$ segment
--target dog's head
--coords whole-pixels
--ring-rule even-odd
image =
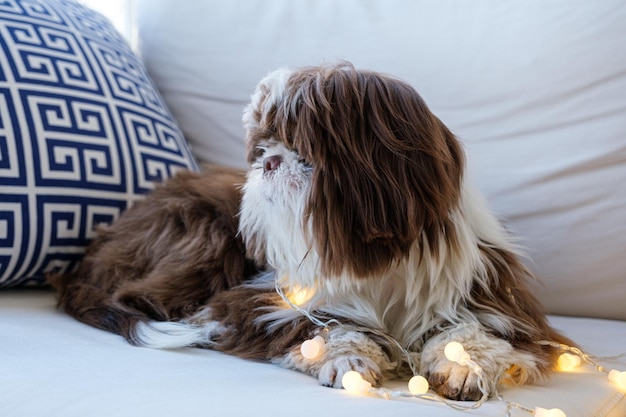
[[[432,252],[445,239],[447,228],[451,227],[449,213],[459,203],[463,166],[463,152],[457,140],[439,119],[433,115],[416,91],[405,82],[376,72],[357,70],[347,62],[340,65],[276,70],[261,81],[244,113],[243,121],[247,134],[247,156],[252,168],[245,187],[242,208],[242,233],[256,252],[281,249],[268,247],[268,236],[278,233],[284,236],[283,246],[298,246],[299,237],[304,247],[298,256],[316,255],[319,273],[325,276],[348,274],[357,277],[367,277],[380,272],[407,254],[414,244],[427,240]]]

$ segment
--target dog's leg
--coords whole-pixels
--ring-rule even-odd
[[[283,366],[303,372],[318,378],[320,385],[338,388],[342,387],[342,378],[345,373],[352,370],[357,371],[366,380],[375,386],[381,385],[383,378],[383,374],[394,368],[395,364],[390,361],[380,345],[365,334],[357,331],[346,330],[340,327],[327,330],[317,331],[325,340],[325,347],[320,357],[315,359],[306,359],[300,351],[300,345],[295,345],[286,355],[274,361]]]
[[[514,348],[508,341],[489,334],[477,323],[463,325],[445,330],[430,338],[424,346],[422,353],[420,373],[428,379],[431,387],[441,395],[448,398],[458,400],[478,400],[483,395],[479,388],[478,377],[470,368],[448,360],[444,354],[445,346],[450,342],[455,341],[461,343],[473,361],[477,363],[482,369],[482,379],[485,390],[492,395],[498,378],[508,373],[514,374],[516,380],[540,380],[542,374],[541,369],[545,368],[547,364],[539,357],[529,352]]]
[[[395,363],[391,363],[380,345],[372,338],[363,333],[338,327],[323,329],[313,323],[299,312],[290,308],[275,291],[273,287],[261,288],[250,286],[241,286],[218,294],[209,302],[207,313],[204,317],[197,315],[190,319],[192,323],[205,327],[211,323],[220,323],[221,332],[212,336],[214,349],[246,358],[269,360],[284,367],[302,372],[316,377],[321,385],[341,388],[341,378],[347,371],[354,370],[360,373],[362,377],[374,385],[380,385],[383,374],[389,369],[395,367]],[[320,334],[325,340],[325,348],[320,357],[312,360],[304,357],[300,350],[302,343]]]
[[[171,348],[189,346],[207,347],[244,358],[268,360],[287,368],[299,371],[316,377],[321,385],[340,388],[343,375],[350,370],[358,371],[364,379],[376,386],[382,382],[383,374],[395,368],[395,362],[391,362],[380,344],[371,337],[361,332],[348,330],[340,326],[323,330],[299,312],[288,307],[273,288],[264,288],[244,285],[216,294],[206,306],[181,322],[164,322],[152,321],[139,323],[134,338],[139,346],[158,348]],[[300,351],[302,342],[321,334],[325,340],[325,347],[320,357],[315,359],[306,359]]]

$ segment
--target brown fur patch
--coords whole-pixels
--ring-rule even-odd
[[[239,187],[246,179],[242,173],[227,168],[211,167],[202,173],[181,172],[155,189],[146,199],[136,203],[111,225],[100,228],[98,237],[89,247],[82,263],[77,271],[70,274],[52,276],[48,279],[58,292],[58,303],[72,316],[91,325],[121,334],[131,341],[135,324],[139,319],[176,320],[192,314],[215,293],[238,285],[257,271],[253,261],[246,259],[243,244],[237,234],[238,226],[237,217],[241,195]]]
[[[264,290],[243,286],[219,293],[212,298],[209,304],[211,311],[211,320],[218,320],[227,330],[215,339],[215,349],[245,358],[268,360],[281,357],[294,347],[310,337],[315,327],[306,317],[299,315],[284,326],[278,326],[272,331],[268,330],[267,323],[257,319],[262,315],[276,308],[289,308],[276,292],[272,289]]]
[[[556,366],[556,362],[561,351],[552,347],[535,343],[541,340],[547,340],[572,346],[576,346],[573,342],[550,327],[543,311],[542,305],[529,288],[529,281],[535,279],[532,273],[523,265],[515,254],[489,245],[481,245],[480,247],[487,264],[492,266],[489,272],[489,288],[474,283],[471,296],[468,300],[476,313],[485,312],[505,317],[511,317],[516,325],[513,332],[502,332],[494,329],[493,333],[502,338],[509,341],[514,348],[530,353],[543,361],[548,366],[539,366],[540,372],[545,376]],[[524,379],[519,369],[512,369],[509,373],[514,383]]]

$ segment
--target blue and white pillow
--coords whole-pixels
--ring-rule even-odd
[[[70,270],[76,266],[97,224],[114,220],[129,204],[153,188],[153,184],[181,169],[197,170],[197,166],[181,133],[141,64],[124,40],[105,18],[72,0],[0,0],[0,287],[43,283],[45,272]]]

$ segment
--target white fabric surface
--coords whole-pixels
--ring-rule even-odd
[[[242,109],[260,78],[275,67],[309,65],[346,59],[361,67],[389,72],[414,84],[435,113],[465,142],[470,169],[491,205],[529,250],[530,264],[546,284],[539,288],[540,297],[552,313],[626,319],[626,284],[626,58],[626,5],[622,0],[522,1],[476,0],[418,1],[394,0],[267,0],[182,2],[175,0],[140,0],[138,7],[140,51],[151,75],[201,160],[244,166],[243,132],[240,121]]]
[[[426,415],[430,417],[479,416],[504,417],[504,408],[501,402],[491,400],[479,409],[468,413],[454,411],[444,406],[417,400],[386,400],[350,396],[346,392],[318,386],[313,378],[266,363],[243,360],[208,350],[186,349],[165,351],[131,347],[119,336],[83,325],[56,309],[52,292],[41,290],[0,291],[0,417],[72,417],[247,416],[299,417],[338,416],[381,417]],[[507,399],[532,407],[561,408],[571,417],[623,417],[626,413],[626,399],[603,376],[585,368],[577,373],[558,374],[544,386],[508,389],[503,392]],[[612,355],[626,350],[626,322],[553,317],[553,323],[593,353],[599,355]],[[626,370],[626,359],[622,359],[615,367]]]

